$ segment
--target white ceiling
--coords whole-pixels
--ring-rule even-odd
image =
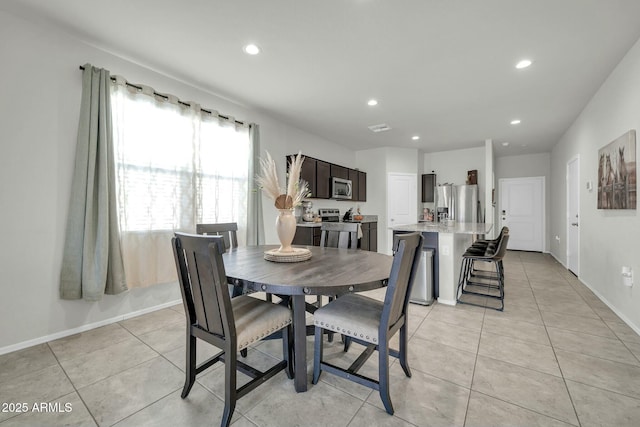
[[[384,146],[417,147],[428,152],[481,146],[485,139],[493,139],[498,156],[549,151],[567,129],[620,60],[640,36],[640,0],[216,0],[55,0],[3,0],[3,8],[28,18],[52,22],[92,44],[271,115],[290,124],[357,150]],[[241,50],[250,41],[259,45],[264,52],[252,58]],[[375,135],[367,126],[386,122],[393,130]],[[524,57],[535,61],[529,69],[516,70],[513,65]],[[370,108],[366,103],[369,98],[376,98],[380,105]],[[509,124],[514,117],[523,120],[517,127]],[[410,140],[413,134],[421,136],[418,142]]]

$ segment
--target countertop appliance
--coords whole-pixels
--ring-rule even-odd
[[[340,214],[339,209],[332,208],[328,208],[322,209],[322,208],[318,210],[319,216],[323,222],[339,222],[340,220]]]
[[[352,200],[352,180],[344,179],[336,177],[331,177],[331,198],[338,199]]]
[[[303,210],[302,219],[307,222],[313,222],[315,217],[312,210],[313,204],[311,201],[304,201],[303,200],[302,205]]]

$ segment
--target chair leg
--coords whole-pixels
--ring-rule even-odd
[[[185,358],[186,362],[185,382],[181,396],[183,399],[187,397],[195,381],[196,375],[196,337],[191,335],[188,327],[187,333],[186,352]]]
[[[225,405],[221,423],[221,427],[227,427],[231,424],[231,419],[235,409],[237,397],[236,371],[237,367],[236,360],[236,350],[226,349],[225,354],[225,360],[224,364],[225,368]]]
[[[333,342],[334,336],[334,332],[329,331],[327,335],[328,335],[328,342]],[[328,296],[328,302],[330,303],[338,297],[336,296]],[[344,334],[342,337],[342,338],[344,342]]]
[[[408,364],[407,356],[408,348],[408,327],[406,323],[408,316],[405,316],[405,324],[400,328],[399,335],[400,346],[399,351],[399,361],[401,366],[407,377],[411,377],[412,376],[410,368]]]
[[[313,378],[312,383],[317,385],[321,372],[321,364],[323,356],[323,329],[317,326],[315,327],[314,348],[314,363]]]
[[[288,379],[293,379],[293,366],[292,362],[291,341],[290,342],[291,333],[290,335],[291,325],[289,325],[281,330],[282,335],[283,351],[283,359],[286,361],[287,365],[285,369]]]
[[[352,341],[350,337],[345,335],[344,336],[344,352],[348,352],[351,342]]]
[[[380,396],[387,413],[393,416],[394,411],[390,396],[389,387],[389,355],[388,342],[378,344],[379,362],[379,390]]]

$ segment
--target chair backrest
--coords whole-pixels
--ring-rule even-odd
[[[185,310],[189,318],[190,324],[196,326],[205,331],[224,339],[235,335],[235,329],[231,302],[228,290],[226,275],[222,258],[223,248],[223,236],[196,235],[176,232],[172,242],[176,264]]]
[[[321,237],[320,246],[323,247],[348,248],[353,249],[357,249],[358,231],[359,224],[355,223],[323,222],[321,226]]]
[[[238,227],[237,223],[214,223],[210,224],[196,224],[196,234],[217,235],[224,237],[224,246],[226,250],[238,247],[237,233]]]
[[[507,246],[509,238],[509,232],[508,227],[505,232],[501,234],[501,236],[494,254],[492,258],[497,261],[502,260],[506,254]]]
[[[384,305],[380,327],[380,333],[382,334],[396,323],[406,312],[411,290],[416,274],[422,248],[423,238],[422,233],[414,232],[416,233],[398,234],[394,235],[394,257],[392,265],[388,284],[385,296]]]
[[[503,226],[499,234],[495,239],[491,240],[488,241],[488,243],[487,247],[490,251],[495,252],[497,247],[504,236],[505,234],[509,234],[509,229],[507,226]]]

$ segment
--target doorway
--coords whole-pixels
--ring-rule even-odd
[[[405,173],[388,173],[387,180],[387,226],[391,227],[408,224],[416,224],[418,216],[417,203],[418,199],[417,186],[417,174]],[[392,237],[392,232],[388,230],[387,248],[383,248],[384,253],[391,253]]]
[[[579,231],[580,199],[580,158],[577,156],[567,162],[567,253],[566,257],[567,263],[567,267],[574,275],[579,276],[580,268],[580,235]]]
[[[510,234],[508,248],[514,250],[535,251],[540,252],[544,251],[545,233],[545,196],[545,177],[528,177],[526,178],[504,178],[499,180],[499,210],[500,226],[509,226]]]

